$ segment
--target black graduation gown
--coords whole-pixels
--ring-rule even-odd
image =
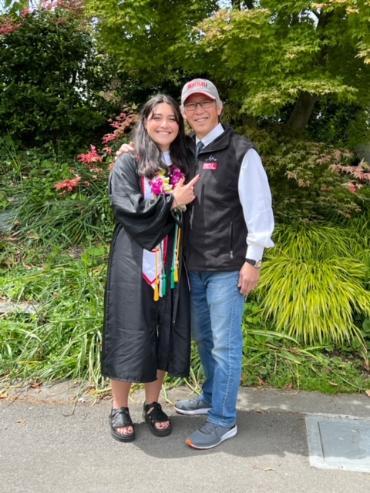
[[[113,379],[136,382],[148,382],[156,380],[156,369],[164,370],[175,376],[185,377],[189,374],[190,356],[190,322],[189,285],[182,259],[179,282],[175,289],[167,289],[167,295],[156,302],[153,299],[153,289],[142,279],[142,265],[143,249],[152,250],[167,234],[171,246],[176,222],[171,210],[172,196],[160,196],[150,200],[145,200],[142,194],[140,177],[137,172],[137,162],[132,154],[124,154],[116,163],[109,180],[109,191],[116,222],[110,252],[105,298],[105,313],[102,358],[102,375]],[[170,247],[166,267],[171,265],[172,251]]]

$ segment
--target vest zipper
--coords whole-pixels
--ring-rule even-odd
[[[229,229],[229,235],[230,241],[229,246],[230,248],[229,253],[230,259],[232,259],[234,258],[233,247],[233,224],[231,221]]]

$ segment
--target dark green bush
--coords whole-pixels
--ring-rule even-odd
[[[103,125],[111,108],[100,93],[110,81],[104,57],[98,55],[88,26],[76,12],[65,9],[58,9],[51,11],[41,9],[22,16],[0,16],[0,133],[11,137],[23,145],[32,146],[50,142],[67,144],[75,150],[93,136],[97,129]]]

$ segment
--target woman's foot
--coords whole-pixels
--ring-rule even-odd
[[[163,411],[161,405],[157,402],[153,402],[148,404],[144,403],[143,414],[145,421],[148,425],[150,430],[154,435],[159,437],[168,436],[172,431],[172,426],[171,422],[169,418]]]
[[[117,440],[123,442],[129,442],[135,440],[135,429],[129,413],[129,409],[126,407],[122,407],[120,408],[113,408],[109,417],[110,421],[112,437]]]

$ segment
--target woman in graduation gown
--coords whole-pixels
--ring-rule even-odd
[[[102,361],[103,375],[111,379],[113,400],[110,420],[112,437],[120,441],[132,441],[135,437],[135,430],[128,410],[128,395],[132,381],[145,383],[144,418],[154,435],[167,436],[172,430],[171,423],[158,401],[165,373],[181,377],[187,376],[189,371],[190,351],[189,289],[187,277],[182,260],[182,210],[195,199],[194,188],[199,176],[184,184],[190,169],[185,144],[184,124],[178,105],[171,97],[159,95],[150,99],[144,106],[136,129],[134,142],[136,152],[125,154],[118,159],[111,173],[109,184],[109,192],[116,222],[111,247],[105,301],[105,316]]]

